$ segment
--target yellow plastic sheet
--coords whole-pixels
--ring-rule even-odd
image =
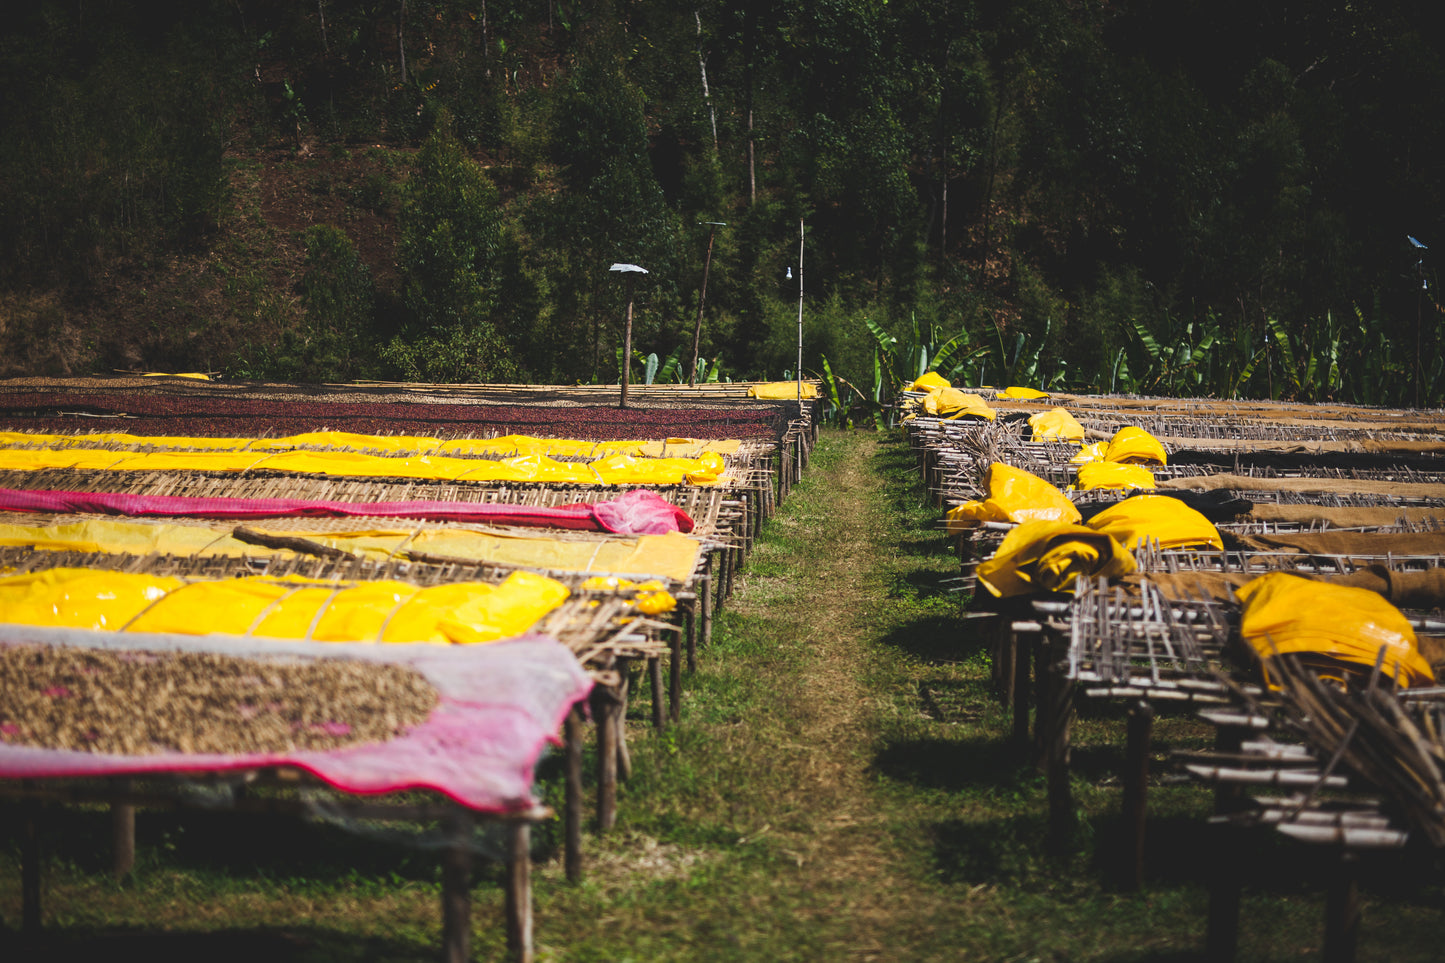
[[[1208,548],[1223,549],[1223,542],[1215,526],[1203,515],[1178,499],[1163,495],[1139,495],[1125,499],[1093,516],[1087,523],[1088,527],[1111,535],[1129,549],[1135,549],[1149,539],[1156,539],[1162,549],[1183,548]]]
[[[798,399],[799,383],[794,381],[777,382],[756,384],[749,387],[748,396],[766,400],[794,400]],[[804,381],[801,385],[801,399],[811,399],[817,397],[817,389],[813,383]]]
[[[566,571],[647,575],[686,581],[694,573],[701,548],[699,542],[679,533],[588,539],[559,539],[542,536],[515,536],[464,528],[428,528],[419,532],[413,527],[400,526],[348,532],[299,529],[282,531],[267,526],[267,534],[301,539],[358,556],[381,558],[422,555],[487,562],[500,565]],[[229,525],[222,528],[197,525],[105,519],[84,520],[41,526],[0,523],[0,545],[27,546],[38,550],[143,554],[158,553],[196,557],[290,554],[289,550],[257,545],[234,538]]]
[[[1115,577],[1129,574],[1136,570],[1136,560],[1118,541],[1109,535],[1078,524],[1052,521],[1035,521],[1022,524],[1008,533],[994,556],[978,565],[977,575],[981,584],[994,596],[1009,597],[1037,592],[1073,591],[1075,577]]]
[[[999,392],[997,396],[999,399],[1016,400],[1026,400],[1045,399],[1050,397],[1048,393],[1040,390],[1027,387],[1015,386],[1010,386]]]
[[[1077,471],[1077,489],[1082,490],[1107,489],[1115,490],[1132,489],[1152,490],[1156,488],[1156,481],[1152,472],[1142,465],[1113,462],[1091,462],[1080,465]]]
[[[741,447],[740,439],[715,440],[672,438],[661,440],[624,440],[600,442],[515,435],[492,438],[459,439],[443,442],[435,437],[400,435],[371,435],[333,431],[311,432],[276,438],[176,436],[142,436],[125,433],[49,434],[0,431],[0,448],[57,449],[112,447],[141,447],[152,449],[277,452],[305,448],[344,448],[393,454],[491,455],[502,454],[597,458],[616,453],[647,457],[697,458],[708,452],[726,455],[735,454]]]
[[[954,419],[967,416],[980,418],[990,421],[996,420],[996,412],[977,394],[963,392],[951,387],[934,389],[923,400],[923,409],[930,416]]]
[[[516,572],[501,584],[459,583],[423,588],[396,581],[326,583],[313,580],[249,578],[190,582],[177,578],[122,572],[62,568],[0,578],[0,610],[8,623],[197,635],[216,633],[319,641],[457,643],[485,643],[525,632],[570,594],[560,582],[531,573]]]
[[[1084,428],[1066,408],[1056,407],[1029,416],[1028,422],[1034,441],[1057,441],[1082,442],[1086,435]]]
[[[1084,464],[1103,461],[1109,443],[1101,441],[1081,446],[1080,450],[1070,459],[1070,464]]]
[[[1366,589],[1319,582],[1276,571],[1252,580],[1236,592],[1243,603],[1240,634],[1266,663],[1275,654],[1299,653],[1349,664],[1340,668],[1362,676],[1371,672],[1382,647],[1385,653],[1380,670],[1404,688],[1435,683],[1431,667],[1420,654],[1414,630],[1403,614],[1380,595]]]
[[[1079,511],[1064,494],[1051,484],[1028,472],[1000,462],[991,464],[986,477],[987,497],[957,506],[947,512],[947,528],[950,533],[960,533],[987,521],[1021,523],[1042,520],[1077,523],[1082,519]]]
[[[76,448],[59,449],[0,449],[0,470],[44,470],[48,469],[240,472],[259,470],[344,477],[367,477],[595,484],[677,484],[714,485],[722,478],[725,463],[720,455],[710,451],[695,459],[681,458],[642,459],[627,455],[612,455],[589,464],[561,462],[537,453],[497,460],[456,458],[440,455],[391,457],[344,451],[169,451],[132,453]]]
[[[943,388],[952,387],[950,382],[934,371],[927,371],[904,389],[913,392],[929,392],[937,388]]]
[[[1105,461],[1134,464],[1156,464],[1162,466],[1167,465],[1167,455],[1161,443],[1153,436],[1141,428],[1129,426],[1117,431],[1110,441],[1105,454]]]

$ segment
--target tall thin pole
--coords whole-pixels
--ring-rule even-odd
[[[696,386],[701,329],[714,237],[717,226],[722,226],[722,222],[709,222],[710,228],[703,280],[695,326],[690,383],[691,388]]]
[[[624,348],[623,352],[621,378],[620,408],[628,408],[628,395],[630,379],[630,365],[633,322],[633,291],[634,281],[630,272],[627,277],[627,302],[625,322]]]
[[[803,342],[803,263],[804,241],[804,221],[800,217],[800,237],[798,275],[798,329],[797,352],[797,364],[795,372],[797,383],[797,400],[801,403],[801,373]]]

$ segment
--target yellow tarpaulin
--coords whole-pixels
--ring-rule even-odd
[[[110,447],[143,447],[149,449],[274,452],[305,448],[342,448],[393,454],[483,455],[504,454],[597,458],[618,453],[649,457],[697,458],[707,452],[731,455],[741,448],[741,441],[670,438],[661,441],[627,440],[601,442],[511,435],[494,438],[457,439],[444,442],[434,437],[401,435],[370,435],[333,431],[318,431],[276,438],[177,436],[142,436],[125,433],[49,434],[0,431],[0,447],[60,449]]]
[[[1109,443],[1101,441],[1081,446],[1080,450],[1070,459],[1070,464],[1084,464],[1103,461]]]
[[[789,381],[756,384],[749,387],[748,396],[766,400],[797,400],[799,390],[799,382]],[[817,390],[815,385],[804,380],[801,384],[801,399],[811,399],[817,397]]]
[[[487,562],[498,565],[576,572],[595,572],[652,576],[687,581],[695,570],[701,547],[700,542],[680,534],[561,539],[513,535],[459,528],[416,528],[399,526],[349,532],[265,527],[267,535],[303,539],[316,545],[370,558],[421,555]],[[289,554],[289,550],[253,544],[231,536],[232,528],[105,519],[84,520],[41,526],[0,523],[0,545],[30,546],[38,550],[143,554],[158,553],[196,557]]]
[[[1039,520],[1079,522],[1082,516],[1069,498],[1051,484],[1024,470],[999,462],[990,465],[985,482],[989,494],[985,499],[971,501],[949,510],[947,527],[950,533],[959,533],[986,521],[1022,523]]]
[[[1142,465],[1113,462],[1091,462],[1080,465],[1076,472],[1078,490],[1111,489],[1117,490],[1130,489],[1152,490],[1156,488],[1156,481],[1152,472]]]
[[[1111,578],[1132,573],[1137,568],[1133,556],[1111,536],[1081,525],[1064,522],[1035,521],[1022,524],[1008,533],[993,557],[979,564],[977,574],[980,583],[995,596],[1008,597],[1039,591],[1072,591],[1076,576],[1102,576]]]
[[[928,392],[938,388],[952,387],[950,382],[934,371],[927,371],[904,389],[911,392]]]
[[[1118,430],[1110,440],[1104,456],[1106,461],[1133,464],[1156,464],[1162,466],[1167,465],[1167,455],[1161,443],[1152,435],[1143,429],[1131,425]]]
[[[1085,429],[1066,408],[1056,407],[1029,416],[1028,422],[1034,441],[1055,441],[1082,442],[1086,435]]]
[[[1048,393],[1040,390],[1027,387],[1015,386],[1010,386],[999,392],[997,396],[999,399],[1014,400],[1026,400],[1045,399],[1050,397]]]
[[[561,462],[544,455],[532,454],[497,460],[429,455],[394,457],[339,451],[168,451],[131,453],[70,447],[62,450],[0,448],[0,469],[33,471],[46,469],[185,471],[236,473],[259,470],[344,477],[368,477],[593,484],[716,484],[721,478],[724,465],[721,455],[709,452],[698,458],[638,458],[618,453],[588,464]]]
[[[471,582],[423,588],[395,581],[325,583],[317,580],[249,578],[201,581],[124,572],[62,568],[0,578],[0,612],[6,622],[19,624],[198,635],[215,633],[340,642],[483,643],[525,632],[568,597],[567,588],[554,580],[526,572],[514,573],[499,585]]]
[[[951,387],[934,389],[923,400],[923,409],[930,416],[948,419],[956,419],[962,417],[976,417],[991,421],[995,420],[996,412],[977,394],[963,392]]]
[[[1414,630],[1404,615],[1380,595],[1366,589],[1309,580],[1283,572],[1273,572],[1250,581],[1236,592],[1243,603],[1240,634],[1265,661],[1277,654],[1297,653],[1351,664],[1342,668],[1362,675],[1370,673],[1382,648],[1386,651],[1380,670],[1403,687],[1434,684],[1432,668],[1420,655]]]
[[[1163,495],[1145,495],[1127,498],[1093,516],[1087,523],[1088,527],[1111,535],[1129,549],[1135,549],[1148,540],[1156,539],[1161,549],[1184,548],[1208,548],[1223,549],[1223,542],[1216,528],[1204,515],[1175,498]]]

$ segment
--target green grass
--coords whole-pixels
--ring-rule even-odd
[[[651,730],[645,688],[630,708],[628,725],[635,775],[622,787],[617,830],[585,837],[585,881],[570,885],[561,872],[555,823],[537,832],[535,884],[538,956],[555,961],[770,960],[1187,960],[1201,958],[1207,897],[1202,868],[1214,842],[1203,823],[1212,805],[1208,791],[1167,778],[1169,751],[1209,744],[1210,731],[1186,717],[1163,716],[1156,727],[1147,882],[1142,894],[1120,893],[1115,881],[1124,715],[1117,707],[1093,707],[1076,723],[1073,789],[1080,809],[1069,855],[1051,859],[1044,846],[1045,783],[1009,738],[1010,720],[990,692],[988,655],[959,618],[962,600],[949,590],[957,565],[932,507],[924,504],[905,444],[875,435],[825,431],[806,477],[767,526],[685,688],[684,723],[659,735]],[[142,814],[140,870],[123,885],[106,877],[108,820],[100,809],[53,812],[47,903],[60,945],[87,959],[119,932],[163,958],[228,959],[233,948],[270,961],[431,959],[439,931],[437,872],[431,852],[334,828],[201,815]],[[1264,835],[1248,859],[1241,960],[1317,958],[1322,934],[1324,855]],[[1440,889],[1416,883],[1424,868],[1401,861],[1366,861],[1360,960],[1434,960]],[[474,891],[474,947],[479,959],[504,958],[495,867],[483,867]],[[19,911],[14,807],[0,821],[0,914],[13,923]],[[560,805],[558,759],[542,766],[544,792]]]

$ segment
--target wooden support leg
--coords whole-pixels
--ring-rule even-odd
[[[24,807],[24,823],[21,849],[22,933],[36,934],[40,931],[42,918],[41,891],[42,852],[40,837],[41,808],[38,803],[28,802]]]
[[[1231,963],[1236,959],[1243,884],[1241,857],[1243,849],[1241,829],[1226,824],[1216,828],[1217,841],[1211,849],[1210,885],[1206,937],[1205,957],[1208,963]],[[1215,812],[1221,814],[1237,810],[1243,799],[1242,788],[1235,784],[1219,783],[1215,792]],[[1221,726],[1216,731],[1215,749],[1222,753],[1239,752],[1246,730],[1238,727]]]
[[[1001,611],[987,622],[990,626],[992,662],[995,688],[1002,706],[1007,707],[1012,704],[1015,698],[1015,662],[1017,646],[1016,639],[1009,625],[1009,617]]]
[[[1124,864],[1121,885],[1127,891],[1138,891],[1142,886],[1144,877],[1148,780],[1154,710],[1149,703],[1141,701],[1130,709],[1127,725],[1126,764],[1122,805],[1126,843]]]
[[[1010,646],[1014,652],[1012,661],[1013,689],[1011,700],[1013,715],[1013,735],[1015,743],[1025,748],[1029,742],[1030,710],[1032,702],[1030,695],[1033,689],[1031,670],[1038,642],[1036,638],[1019,638],[1010,631]]]
[[[700,598],[694,598],[689,604],[685,614],[686,625],[687,667],[689,673],[695,673],[697,668],[696,658],[699,624]]]
[[[651,719],[654,729],[661,733],[667,724],[665,720],[666,714],[663,691],[663,675],[660,656],[652,656],[647,659],[651,700]],[[674,666],[677,660],[675,653],[672,658]]]
[[[135,858],[135,806],[130,803],[116,802],[111,804],[113,848],[113,877],[118,880],[123,879],[133,871]],[[132,787],[131,779],[113,779],[110,784],[119,794],[126,794]]]
[[[1038,709],[1039,723],[1046,737],[1045,767],[1048,787],[1049,812],[1047,835],[1047,849],[1054,857],[1066,854],[1071,843],[1075,812],[1070,783],[1069,770],[1074,689],[1074,683],[1064,677],[1051,646],[1045,646],[1041,651],[1040,661],[1035,671],[1046,680],[1047,702],[1041,700]]]
[[[613,707],[616,723],[617,762],[619,779],[625,781],[631,778],[632,770],[629,747],[627,743],[626,721],[627,707],[630,694],[630,680],[629,669],[631,659],[618,659],[617,664],[621,678],[616,694],[616,701]]]
[[[604,832],[614,827],[616,819],[617,767],[618,755],[618,720],[614,708],[616,701],[615,692],[608,687],[595,686],[592,692],[592,712],[597,731],[597,822],[599,831]]]
[[[1237,954],[1239,923],[1243,884],[1238,857],[1238,835],[1240,830],[1233,826],[1217,827],[1219,843],[1210,849],[1213,863],[1211,867],[1205,953],[1207,963],[1233,963]]]
[[[564,859],[566,878],[571,882],[579,882],[582,876],[583,864],[581,845],[582,801],[582,720],[579,708],[575,705],[566,717],[564,728],[566,758],[564,828],[565,834]]]
[[[1354,963],[1361,913],[1356,866],[1350,853],[1343,853],[1327,893],[1325,916],[1325,933],[1322,957],[1323,963]]]
[[[534,963],[534,954],[532,890],[531,886],[530,823],[519,821],[509,827],[505,907],[508,959],[514,963]]]
[[[674,724],[679,724],[681,720],[682,674],[681,632],[670,632],[669,637],[669,704],[671,720]]]
[[[702,625],[700,636],[701,645],[706,646],[710,641],[712,629],[712,565],[710,557],[704,568],[704,572],[700,586],[700,606]]]
[[[442,939],[444,963],[467,963],[470,959],[470,898],[473,820],[472,813],[457,805],[448,816],[446,822],[447,845],[442,851]]]

